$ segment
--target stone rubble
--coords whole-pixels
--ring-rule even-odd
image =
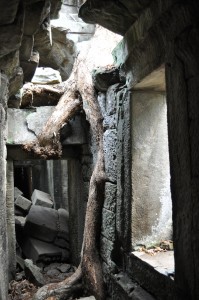
[[[68,262],[70,257],[69,232],[69,215],[67,210],[61,208],[57,210],[53,208],[52,209],[53,203],[50,195],[39,190],[34,190],[30,200],[22,196],[23,193],[17,188],[15,186],[15,222],[16,236],[18,247],[17,251],[19,264],[21,266],[20,256],[32,260],[36,264],[44,264],[57,261],[62,262]]]

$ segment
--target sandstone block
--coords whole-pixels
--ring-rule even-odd
[[[26,198],[21,195],[19,195],[15,201],[15,205],[21,209],[26,212],[28,212],[32,204],[32,202]]]
[[[40,268],[33,264],[32,260],[27,259],[24,261],[25,269],[24,267],[25,274],[27,279],[35,285],[37,286],[41,286],[45,284],[45,281],[40,269]]]
[[[53,242],[57,234],[57,232],[58,212],[55,210],[51,208],[44,207],[36,205],[32,205],[32,206],[27,217],[26,222],[24,227],[25,231],[28,236],[36,238],[42,241],[51,242]]]
[[[48,243],[31,238],[27,238],[24,242],[22,246],[22,250],[26,257],[27,257],[33,260],[34,263],[41,262],[45,262],[58,261],[62,260],[62,250],[59,248],[50,243]]]
[[[14,199],[18,199],[16,198],[20,195],[23,195],[23,192],[16,187],[14,187]]]
[[[50,195],[42,191],[35,189],[33,192],[33,193],[31,197],[32,203],[35,205],[46,207],[47,207],[51,208],[53,205],[53,203]]]

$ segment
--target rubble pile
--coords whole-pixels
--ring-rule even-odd
[[[39,265],[54,262],[68,262],[70,257],[69,244],[68,212],[64,209],[55,210],[53,207],[53,202],[49,194],[48,194],[36,189],[34,190],[30,200],[24,197],[22,192],[17,188],[15,187],[14,191],[15,203],[15,220],[17,247],[17,256],[21,256],[23,258],[31,259],[35,264]]]

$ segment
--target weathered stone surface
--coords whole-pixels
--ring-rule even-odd
[[[107,130],[104,134],[104,146],[105,164],[105,168],[106,174],[110,181],[115,182],[116,182],[117,177],[116,170],[117,159],[116,154],[117,136],[117,131],[113,129],[114,130]]]
[[[100,243],[101,241],[100,246],[101,244],[101,249],[100,253],[102,258],[110,268],[110,270],[114,271],[115,267],[115,265],[112,259],[112,254],[114,247],[113,241],[112,243],[109,239],[108,239],[104,237],[102,237]]]
[[[27,130],[26,117],[33,112],[31,111],[33,110],[22,110],[12,109],[8,109],[8,121],[9,127],[8,125],[7,143],[12,145],[15,144],[23,144],[27,141],[35,140],[36,139],[36,135],[32,132]]]
[[[52,208],[53,204],[51,197],[49,194],[39,190],[35,189],[32,194],[31,199],[33,204],[36,205],[44,207]]]
[[[48,68],[38,67],[31,81],[32,83],[37,84],[57,84],[62,82],[62,80],[59,71],[53,70],[52,68]]]
[[[23,35],[23,36],[20,49],[20,60],[28,60],[30,59],[33,48],[34,42],[34,37],[31,35],[27,36],[29,35]]]
[[[136,19],[128,9],[119,1],[117,3],[114,1],[103,1],[99,2],[95,0],[96,1],[90,2],[92,1],[86,1],[81,7],[79,13],[79,15],[85,22],[93,24],[97,23],[116,33],[124,35],[130,26],[134,23]]]
[[[1,123],[0,130],[0,171],[1,169],[0,178],[0,235],[0,264],[1,268],[0,277],[0,300],[8,300],[7,294],[8,290],[8,244],[6,214],[6,149],[5,145],[6,133],[6,109],[8,90],[8,81],[5,75],[0,73],[0,80],[1,84],[0,93],[0,125]]]
[[[24,268],[25,274],[27,279],[35,285],[37,286],[41,286],[45,284],[45,281],[40,268],[33,264],[32,260],[28,259],[25,259],[24,262]]]
[[[108,239],[114,242],[115,238],[115,213],[112,212],[106,209],[103,209],[102,214],[102,228],[101,233]]]
[[[16,198],[15,203],[15,205],[26,212],[28,212],[32,204],[32,202],[28,199],[24,197],[21,195],[20,195]]]
[[[50,106],[44,106],[42,107],[37,107],[35,112],[34,110],[31,114],[28,114],[26,119],[27,123],[27,126],[28,130],[35,133],[35,135],[38,135],[41,131],[45,123],[48,119],[52,113],[54,109],[54,107]]]
[[[74,42],[66,38],[66,29],[62,28],[56,28],[52,30],[52,46],[51,44],[48,27],[43,30],[41,28],[39,33],[35,35],[35,42],[34,46],[36,50],[40,53],[40,66],[49,67],[59,71],[62,78],[62,80],[67,80],[71,72],[75,57],[76,53]]]
[[[57,234],[57,229],[58,213],[54,209],[46,207],[44,207],[36,205],[32,205],[32,206],[26,219],[25,227],[24,228],[26,233],[30,236],[46,242],[53,242]]]
[[[46,1],[36,1],[36,3],[30,3],[29,1],[25,7],[25,11],[24,30],[24,35],[30,35],[28,36],[34,35],[39,28],[39,27],[47,17],[49,15],[50,11],[50,1],[48,0],[44,0]]]
[[[6,0],[2,0],[0,3],[0,25],[4,25],[13,23],[15,19],[17,13],[18,7],[20,1],[18,0],[13,0],[9,1],[9,5],[6,4],[8,4]]]
[[[9,97],[15,95],[19,90],[22,86],[23,84],[23,80],[24,76],[23,75],[23,71],[21,67],[17,67],[13,75],[10,79],[9,86]],[[8,107],[9,105],[10,100],[9,98]]]
[[[22,9],[19,9],[15,19],[15,21],[10,24],[4,25],[6,26],[1,26],[0,35],[0,42],[1,40],[0,47],[0,57],[2,57],[18,49],[19,49],[21,42],[22,35],[23,31],[22,32],[23,20],[23,14]]]
[[[7,160],[6,173],[7,180],[6,187],[6,205],[7,211],[6,209],[7,217],[7,221],[8,241],[8,252],[9,266],[9,270],[8,277],[9,275],[9,280],[13,280],[16,270],[16,240],[15,227],[14,206],[14,200],[13,202],[14,196],[14,172],[13,161],[11,161]]]
[[[21,191],[16,187],[14,187],[14,199],[16,200],[18,196],[23,195],[23,192]]]
[[[113,68],[109,69],[108,70],[104,68],[104,69],[99,68],[99,69],[94,70],[92,75],[95,88],[100,91],[102,92],[106,92],[109,87],[110,86],[116,83],[120,82],[119,74],[119,70],[117,68]]]
[[[109,210],[113,212],[115,212],[116,206],[116,199],[117,185],[115,184],[111,184],[113,183],[106,182],[105,185],[105,196],[104,207]]]

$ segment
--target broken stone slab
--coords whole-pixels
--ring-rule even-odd
[[[45,281],[40,269],[40,268],[33,264],[32,260],[28,259],[27,258],[24,262],[24,268],[25,274],[27,279],[35,285],[37,286],[41,286],[45,284]]]
[[[28,212],[32,204],[32,202],[28,199],[24,197],[21,195],[19,195],[15,201],[15,205],[19,208],[26,212]]]
[[[22,246],[22,250],[25,256],[28,258],[33,259],[31,260],[35,263],[42,262],[46,262],[61,261],[62,257],[62,253],[61,249],[57,247],[52,244],[41,241],[31,238],[26,238]]]
[[[34,205],[41,206],[45,207],[52,208],[53,204],[51,197],[49,194],[39,190],[35,189],[33,192],[32,196],[31,197],[32,202]]]
[[[53,69],[49,67],[47,68],[42,67],[38,67],[33,77],[31,82],[35,84],[57,84],[62,82],[62,80],[59,71]]]
[[[62,261],[67,261],[69,258],[69,251],[64,249],[62,249],[50,243],[48,243],[31,238],[26,238],[22,246],[22,250],[25,256],[33,260],[34,263],[44,262],[46,263]]]
[[[27,235],[31,237],[36,238],[42,241],[49,242],[54,242],[56,235],[57,237],[58,212],[52,208],[44,207],[36,205],[32,205],[28,215],[26,219],[26,223],[25,224],[24,229]]]
[[[16,187],[14,187],[14,199],[16,200],[19,195],[23,195],[23,192]]]

